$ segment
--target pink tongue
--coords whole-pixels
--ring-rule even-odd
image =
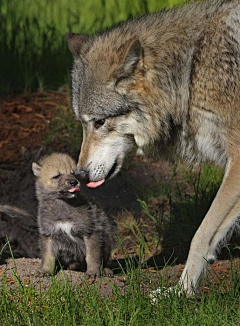
[[[80,188],[78,187],[70,189],[67,191],[72,193],[80,191]]]
[[[87,186],[91,188],[95,188],[99,186],[105,182],[105,179],[101,179],[103,180],[100,180],[96,182],[90,182],[86,184]]]

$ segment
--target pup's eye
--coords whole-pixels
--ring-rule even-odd
[[[105,119],[102,119],[94,121],[94,128],[99,129],[103,124],[104,126],[105,120]]]
[[[60,178],[61,174],[60,174],[53,176],[52,179],[56,179]]]

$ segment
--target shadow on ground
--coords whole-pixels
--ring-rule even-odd
[[[12,218],[2,213],[0,216],[0,249],[6,244],[8,238],[10,242],[12,252],[15,258],[26,257],[39,257],[38,242],[38,234],[36,217],[37,213],[37,201],[35,197],[35,192],[34,177],[32,173],[31,166],[32,162],[38,160],[44,153],[40,148],[31,153],[26,151],[19,160],[8,163],[0,163],[0,192],[1,204],[13,205],[23,209],[31,214],[31,218]],[[164,163],[160,163],[158,167],[154,166],[151,171],[147,162],[137,160],[127,169],[119,174],[116,178],[96,189],[88,189],[85,185],[81,184],[81,191],[100,205],[113,219],[124,210],[132,211],[136,219],[142,210],[137,198],[143,198],[146,188],[151,186],[151,185],[161,173],[163,178],[170,168]],[[6,245],[1,256],[2,261],[11,255],[8,245]],[[75,160],[79,154],[76,152]]]
[[[59,116],[65,111],[63,119],[70,115],[69,104],[65,93],[53,92],[46,92],[4,97],[0,99],[0,203],[4,203],[17,206],[29,212],[32,217],[27,219],[12,219],[0,213],[0,251],[4,247],[0,259],[4,261],[11,256],[9,246],[5,245],[8,237],[11,244],[11,249],[15,258],[26,257],[32,258],[39,257],[38,242],[38,233],[36,220],[37,202],[35,197],[34,178],[31,169],[31,164],[44,154],[44,142],[48,131],[48,126],[55,116]],[[99,203],[106,212],[114,220],[124,209],[132,212],[136,220],[143,216],[141,207],[137,199],[143,199],[151,188],[156,185],[172,178],[173,167],[164,162],[152,163],[135,158],[127,160],[120,174],[114,179],[96,189],[88,189],[82,184],[82,191]],[[147,262],[149,266],[164,266],[168,263],[183,263],[186,259],[192,237],[209,207],[218,189],[213,189],[211,194],[196,196],[195,202],[185,200],[177,204],[171,205],[170,215],[161,234],[161,253],[152,257],[148,257]],[[63,146],[62,138],[65,134],[70,140],[73,135],[62,127],[57,135],[54,145],[54,150],[67,152],[67,148]],[[75,150],[74,160],[78,157],[78,149]],[[151,227],[146,219],[146,224],[149,225],[149,233],[151,233]],[[123,259],[122,265],[124,269],[126,264]],[[224,258],[228,250],[224,249]],[[239,249],[232,252],[237,254]],[[234,239],[233,246],[237,244]],[[135,264],[139,264],[137,258]]]

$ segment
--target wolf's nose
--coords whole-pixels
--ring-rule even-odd
[[[83,168],[76,167],[78,168],[75,170],[75,175],[80,179],[84,180],[88,180],[89,178],[89,172]]]
[[[75,179],[73,179],[69,181],[71,182],[69,183],[73,186],[76,186],[78,183],[79,182]]]

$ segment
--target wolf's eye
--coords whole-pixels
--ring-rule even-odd
[[[52,179],[56,179],[60,178],[61,174],[60,174],[53,176]]]
[[[105,120],[105,119],[102,119],[94,121],[94,128],[99,129],[103,124],[104,126]]]

